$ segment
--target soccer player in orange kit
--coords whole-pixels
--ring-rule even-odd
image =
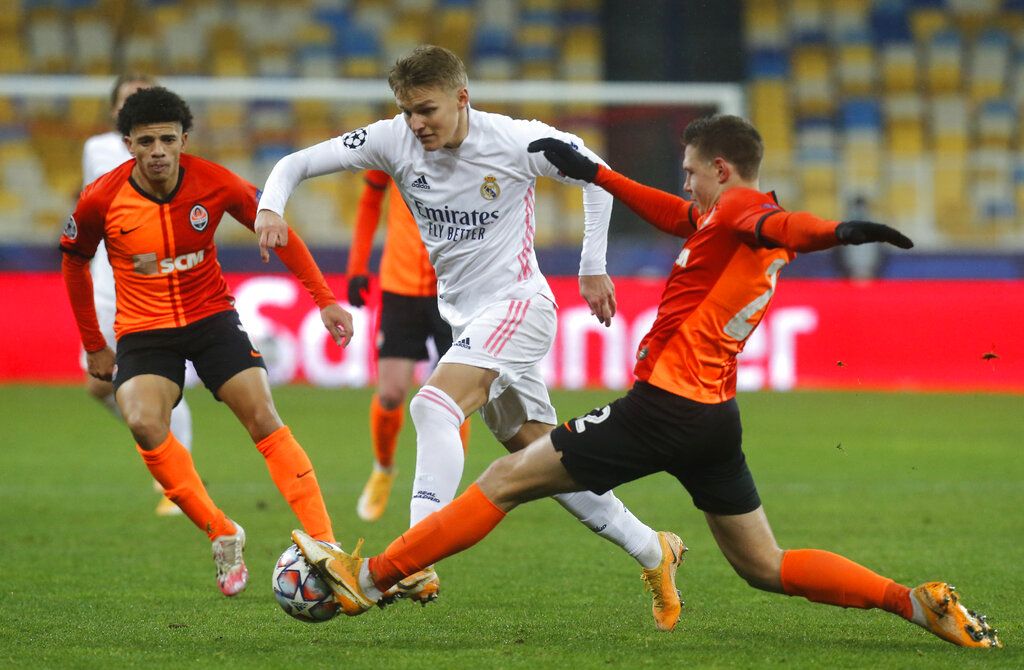
[[[683,133],[685,189],[695,197],[693,202],[640,184],[595,163],[557,138],[532,141],[529,151],[540,152],[566,175],[603,186],[657,228],[686,239],[668,278],[655,322],[638,347],[635,386],[622,398],[560,426],[525,449],[498,460],[461,496],[396,539],[382,554],[366,559],[317,544],[299,530],[292,533],[301,550],[331,585],[349,616],[368,610],[382,593],[402,578],[480,541],[518,504],[556,493],[583,490],[600,492],[656,472],[666,471],[679,479],[705,517],[719,547],[739,575],[756,588],[843,607],[878,608],[895,613],[954,644],[975,647],[1001,647],[996,631],[980,616],[960,605],[958,595],[948,584],[933,581],[911,589],[836,554],[816,549],[781,550],[774,538],[741,447],[741,424],[735,396],[737,354],[763,317],[775,289],[778,273],[799,252],[817,251],[839,245],[882,241],[905,249],[914,246],[910,239],[886,225],[863,221],[831,222],[809,214],[782,210],[772,194],[758,191],[758,173],[764,149],[760,135],[746,120],[720,114],[693,121]]]
[[[356,307],[365,307],[369,281],[369,264],[374,234],[380,220],[383,200],[387,193],[387,233],[380,265],[381,300],[377,344],[378,388],[371,401],[369,418],[372,444],[375,458],[374,467],[357,503],[357,514],[363,520],[376,521],[384,514],[395,476],[393,465],[398,436],[404,422],[404,402],[413,384],[416,362],[430,358],[426,340],[432,339],[438,358],[452,345],[452,327],[441,317],[437,304],[437,279],[413,217],[389,175],[379,169],[365,172],[365,187],[358,203],[355,227],[347,266],[349,304]],[[469,423],[467,418],[460,430],[464,451],[468,445]]]
[[[182,98],[162,87],[141,89],[127,98],[116,122],[133,159],[86,186],[61,236],[64,279],[87,356],[89,375],[113,383],[116,401],[146,466],[168,496],[211,541],[219,589],[229,597],[245,589],[249,575],[243,559],[245,531],[213,503],[187,451],[169,429],[170,413],[182,396],[186,360],[191,360],[204,385],[238,417],[267,463],[272,478],[309,535],[333,543],[333,532],[311,462],[275,410],[261,353],[254,348],[242,326],[218,262],[214,234],[225,211],[252,230],[259,196],[256,187],[217,164],[183,153],[193,116]],[[352,332],[352,316],[339,306],[305,245],[296,238],[288,247],[276,250],[283,263],[301,280],[321,310],[322,320],[337,344],[347,344]],[[88,263],[101,240],[105,243],[116,285],[116,356],[99,330]]]

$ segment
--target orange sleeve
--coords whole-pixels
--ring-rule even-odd
[[[310,294],[318,307],[322,308],[336,302],[334,294],[328,286],[320,269],[313,258],[308,248],[295,230],[289,227],[288,234],[288,244],[284,247],[275,248],[275,251],[280,259],[293,274],[304,286]]]
[[[104,349],[107,345],[98,323],[93,294],[93,288],[88,259],[71,253],[63,253],[62,273],[72,309],[85,350],[90,353]]]
[[[695,204],[680,197],[636,182],[600,164],[594,183],[621,200],[643,219],[663,231],[678,237],[687,237],[696,230],[696,219],[697,213]]]
[[[390,178],[385,172],[374,170],[365,172],[365,185],[357,206],[356,221],[349,253],[347,276],[369,275],[369,261],[372,250],[373,238],[380,219],[382,201]]]
[[[839,245],[835,232],[838,222],[823,219],[806,212],[783,212],[768,216],[762,221],[758,235],[764,247],[782,247],[799,252],[808,252],[826,249]]]
[[[743,242],[751,247],[768,248],[783,248],[795,252],[809,252],[830,248],[839,244],[834,231],[839,222],[826,220],[806,212],[787,212],[773,199],[766,202],[764,193],[749,188],[733,188],[723,193],[718,204],[719,215],[734,228]]]

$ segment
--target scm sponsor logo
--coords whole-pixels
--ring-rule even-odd
[[[160,260],[159,266],[161,274],[167,274],[176,271],[186,271],[191,269],[203,261],[205,250],[198,250],[200,251],[180,255],[173,258],[165,258]]]

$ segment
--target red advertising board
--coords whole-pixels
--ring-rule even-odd
[[[1024,281],[878,281],[861,283],[830,280],[781,280],[765,319],[749,340],[739,368],[739,386],[742,390],[808,388],[1024,391]],[[354,309],[356,334],[348,350],[340,351],[330,342],[310,298],[292,277],[284,275],[228,274],[244,324],[266,356],[275,383],[304,382],[327,386],[359,386],[373,382],[375,313],[368,309]],[[553,388],[624,387],[629,385],[636,346],[654,318],[663,280],[617,279],[618,311],[611,328],[600,327],[578,295],[576,278],[561,277],[549,279],[560,305],[558,334],[552,352],[544,362],[545,373]],[[0,381],[66,382],[80,379],[78,337],[59,273],[9,273],[0,275],[4,309],[0,331]],[[338,296],[344,296],[345,277],[333,274],[327,278]]]

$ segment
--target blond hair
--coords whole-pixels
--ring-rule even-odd
[[[388,75],[388,83],[396,97],[403,97],[412,90],[439,86],[448,91],[454,91],[468,86],[468,78],[465,66],[459,57],[450,50],[434,45],[421,45],[405,56],[397,60]]]

